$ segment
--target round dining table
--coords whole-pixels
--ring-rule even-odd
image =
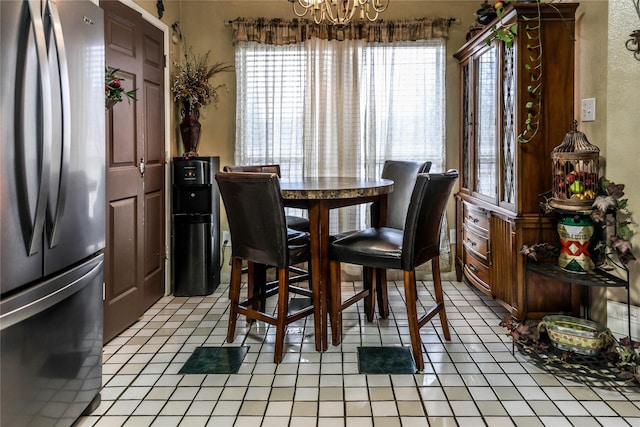
[[[329,284],[329,213],[331,209],[371,202],[376,202],[377,212],[373,217],[377,217],[379,223],[373,225],[384,225],[386,221],[387,203],[387,196],[393,189],[393,181],[385,179],[372,179],[341,177],[329,177],[325,178],[305,178],[301,180],[281,180],[280,187],[285,206],[308,209],[310,226],[310,246],[311,258],[310,262],[311,284],[313,291],[315,339],[316,351],[324,351],[328,349],[327,314],[327,303]]]

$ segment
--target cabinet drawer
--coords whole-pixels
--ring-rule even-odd
[[[467,224],[471,224],[476,227],[488,232],[489,228],[489,217],[488,212],[482,209],[469,204],[465,202],[463,203],[464,223]]]
[[[489,281],[490,283],[489,267],[480,260],[476,258],[469,252],[465,251],[464,258],[464,270],[468,279],[482,291],[486,293],[490,294],[490,288]]]
[[[472,251],[476,256],[481,258],[488,265],[489,256],[488,258],[489,249],[488,238],[481,234],[476,232],[470,228],[465,225],[463,229],[463,243],[467,251]]]

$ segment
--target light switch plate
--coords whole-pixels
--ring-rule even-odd
[[[595,98],[588,98],[582,100],[582,112],[581,117],[583,122],[595,121],[596,117],[596,102]]]

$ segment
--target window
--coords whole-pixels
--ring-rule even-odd
[[[379,177],[386,159],[422,159],[433,161],[432,171],[443,171],[445,155],[445,39],[389,43],[367,43],[362,40],[335,41],[312,38],[304,42],[281,46],[242,41],[236,46],[237,100],[236,164],[280,163],[283,177],[292,179],[308,176],[336,176]],[[366,208],[355,208],[340,229],[352,228],[366,223]]]
[[[248,42],[242,42],[236,51],[237,93],[236,164],[252,164],[279,163],[284,176],[302,176],[303,152],[302,138],[303,130],[304,98],[306,67],[303,44],[279,46]]]

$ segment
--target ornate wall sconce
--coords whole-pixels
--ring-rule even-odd
[[[159,19],[162,19],[164,12],[164,7],[163,0],[158,0],[156,4],[158,15]]]
[[[640,60],[640,30],[634,30],[630,35],[631,38],[627,40],[625,45],[628,50],[634,52],[634,57],[638,60]]]
[[[640,60],[640,30],[634,30],[630,35],[631,38],[626,41],[625,46],[629,51],[633,52],[634,56],[636,60]],[[640,19],[640,0],[632,0],[638,16]]]
[[[172,32],[171,38],[173,43],[176,44],[181,41],[182,41],[183,36],[179,25],[179,21],[175,21],[171,26]]]

